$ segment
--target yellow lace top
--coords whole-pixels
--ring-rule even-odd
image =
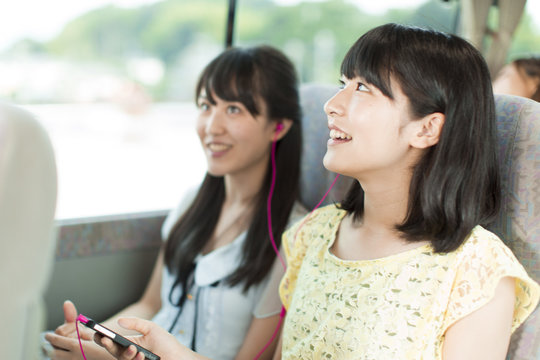
[[[512,331],[516,329],[536,307],[540,293],[540,286],[531,279],[512,253],[496,235],[478,226],[456,251],[445,254],[435,254],[429,244],[388,257],[372,260],[350,261],[339,259],[329,251],[345,212],[330,205],[314,212],[296,234],[302,220],[284,234],[283,243],[289,266],[280,286],[280,295],[287,312],[283,333],[283,346],[282,359],[353,359],[358,360],[441,359],[445,331],[455,322],[489,302],[500,279],[507,276],[516,277],[516,299]]]

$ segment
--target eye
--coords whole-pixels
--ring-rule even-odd
[[[210,106],[210,104],[206,101],[201,101],[198,106],[201,111],[204,112],[208,110],[209,110]]]
[[[227,113],[230,114],[237,114],[241,112],[241,110],[239,106],[233,105],[229,105],[227,108]]]
[[[369,92],[370,91],[368,87],[364,84],[360,82],[357,83],[357,88],[356,90],[365,92]]]
[[[346,86],[344,81],[343,80],[339,80],[339,89],[344,89],[345,87]]]

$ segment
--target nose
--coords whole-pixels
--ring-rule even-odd
[[[224,120],[222,114],[214,107],[210,114],[206,117],[205,122],[205,130],[207,134],[216,135],[222,135],[225,131],[224,124]]]
[[[344,114],[343,97],[343,90],[340,90],[324,104],[324,109],[325,113],[329,116],[341,116]]]

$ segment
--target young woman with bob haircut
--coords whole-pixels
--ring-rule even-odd
[[[500,192],[494,101],[488,69],[480,53],[469,43],[457,36],[409,26],[386,24],[367,32],[350,49],[341,66],[343,88],[325,104],[330,134],[324,164],[327,169],[357,179],[341,205],[330,205],[316,210],[284,234],[283,241],[288,267],[280,287],[280,294],[287,313],[279,347],[274,359],[370,359],[384,360],[415,359],[459,360],[470,359],[505,359],[511,334],[537,306],[540,290],[511,252],[497,236],[483,228],[499,210]],[[163,360],[201,358],[176,342],[157,326],[137,319],[122,319],[122,325],[143,333],[136,341],[160,354]],[[120,359],[143,359],[131,349],[120,351],[107,339],[95,339]]]
[[[196,102],[199,109],[197,130],[208,164],[208,171],[198,190],[186,198],[166,219],[162,231],[165,243],[149,283],[141,299],[104,323],[110,329],[126,332],[115,323],[119,316],[136,316],[148,319],[169,330],[178,341],[202,354],[217,359],[252,359],[270,339],[279,321],[281,306],[278,294],[278,286],[283,270],[276,257],[268,231],[267,202],[272,184],[271,150],[275,141],[276,180],[271,203],[273,236],[279,249],[282,235],[290,220],[298,220],[305,212],[298,202],[299,165],[301,153],[301,113],[296,72],[291,62],[279,50],[266,46],[248,48],[234,48],[225,51],[208,64],[200,76],[196,89]],[[76,310],[72,302],[65,302],[64,307],[66,322],[53,333],[45,336],[56,348],[48,354],[53,359],[81,358],[75,331]],[[93,331],[83,333],[83,345],[87,359],[112,358],[107,352],[92,341]],[[275,343],[260,358],[271,358]]]

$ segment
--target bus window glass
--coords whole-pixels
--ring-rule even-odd
[[[166,209],[173,207],[188,188],[198,184],[205,172],[205,163],[194,129],[197,111],[194,104],[193,93],[196,79],[202,68],[224,48],[228,0],[179,1],[175,0],[52,0],[45,2],[18,0],[0,4],[0,94],[0,99],[23,106],[36,114],[50,133],[56,152],[59,175],[59,198],[57,218],[71,218]],[[338,83],[340,61],[351,44],[360,34],[377,25],[391,21],[432,27],[451,32],[459,31],[459,2],[455,0],[394,0],[390,1],[332,0],[303,1],[297,0],[237,0],[234,43],[238,45],[270,44],[283,50],[296,64],[302,82]],[[540,53],[540,2],[529,0],[509,51],[509,59],[524,54]]]

